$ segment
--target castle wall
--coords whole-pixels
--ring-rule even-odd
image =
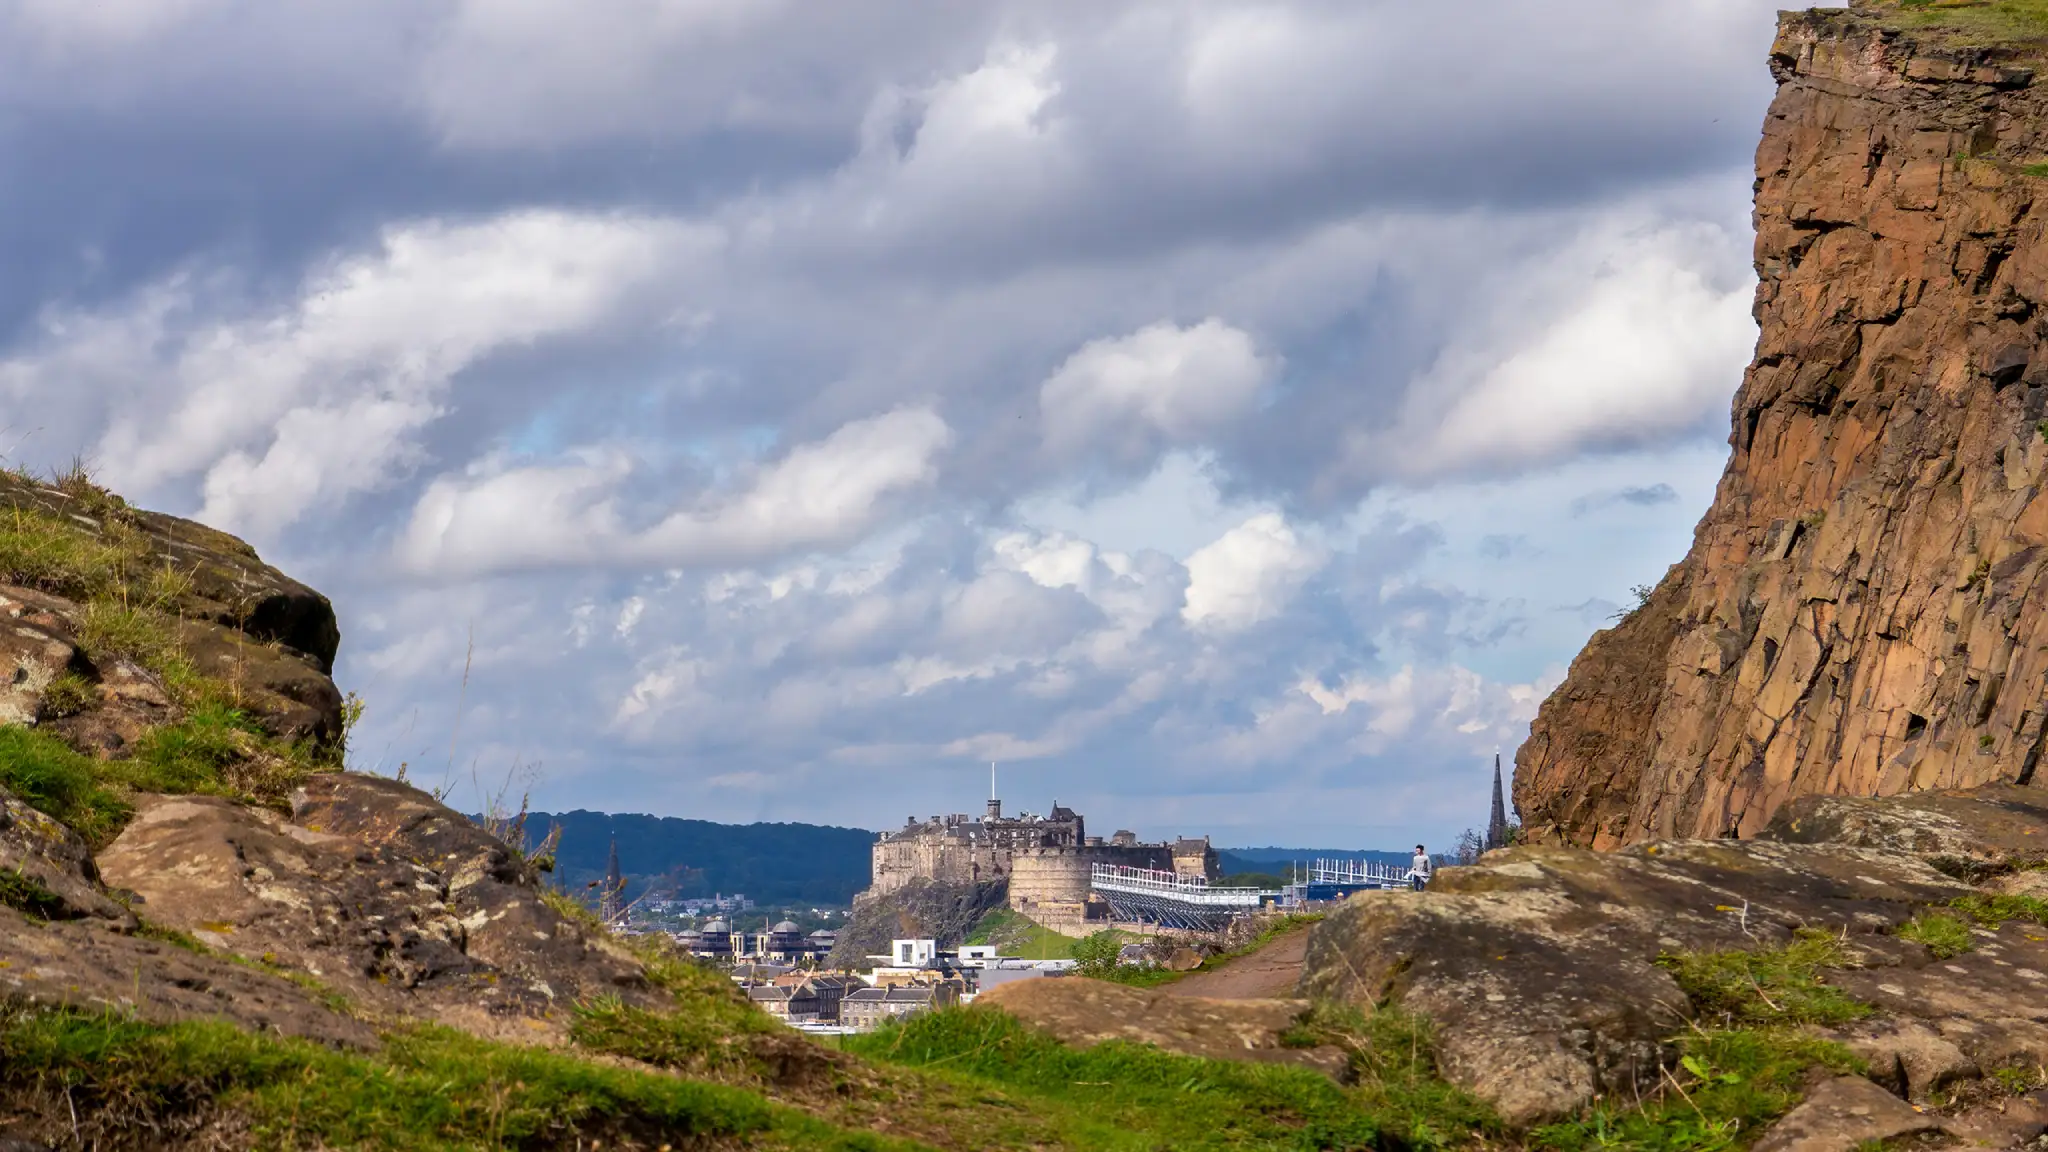
[[[1092,867],[1107,865],[1176,872],[1184,876],[1218,877],[1217,856],[1204,839],[1141,845],[1131,833],[1121,830],[1107,843],[1087,836],[1081,815],[1056,805],[1049,816],[1002,817],[993,801],[985,818],[971,820],[963,815],[908,820],[901,830],[885,834],[874,844],[872,886],[856,898],[856,907],[899,891],[918,879],[961,885],[1006,879],[1009,907],[1037,923],[1066,935],[1081,936],[1107,925],[1107,904],[1092,895]]]
[[[1205,839],[1201,841],[1182,841],[1175,845],[1172,855],[1172,870],[1182,877],[1191,878],[1203,878],[1214,881],[1221,878],[1220,857]]]
[[[1171,871],[1175,862],[1171,848],[1163,845],[1096,845],[1037,849],[1016,853],[1011,862],[1009,900],[1011,908],[1045,927],[1070,935],[1085,934],[1092,870],[1098,864]]]
[[[971,841],[945,836],[902,836],[877,842],[874,848],[872,886],[864,895],[870,898],[891,894],[915,879],[923,878],[948,883],[971,883],[1000,879],[1008,874],[1010,850],[984,840]]]

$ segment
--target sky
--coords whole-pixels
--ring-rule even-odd
[[[826,5],[780,0],[0,0],[0,456],[39,469],[83,459],[128,499],[233,531],[335,602],[344,638],[335,679],[367,703],[350,762],[440,788],[471,811],[492,803],[878,827],[982,806],[992,761],[1008,809],[1077,808],[1096,826],[1240,845],[1396,847],[1485,823],[1494,754],[1511,755],[1583,641],[1683,554],[1725,462],[1729,402],[1752,350],[1749,190],[1775,5],[1748,0],[1270,0],[878,0]]]

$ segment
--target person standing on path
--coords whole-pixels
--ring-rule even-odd
[[[1422,891],[1430,877],[1432,865],[1423,845],[1418,844],[1415,849],[1415,853],[1408,877],[1412,890]]]

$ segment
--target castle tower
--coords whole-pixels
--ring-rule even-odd
[[[621,872],[615,837],[611,841],[606,875],[600,895],[599,914],[603,922],[610,925],[622,915],[621,898],[625,883]]]
[[[990,797],[987,803],[986,815],[985,819],[990,822],[998,821],[1001,817],[1001,806],[1000,801],[997,797],[996,778],[996,764],[991,761],[990,770]]]
[[[1485,849],[1490,850],[1506,846],[1508,842],[1509,828],[1505,804],[1500,756],[1497,752],[1493,781],[1492,806],[1485,842]]]

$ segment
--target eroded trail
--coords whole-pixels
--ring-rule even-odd
[[[1305,926],[1279,937],[1258,951],[1228,962],[1210,971],[1199,972],[1162,987],[1161,991],[1167,995],[1221,999],[1260,999],[1293,997],[1305,963],[1308,930]]]

